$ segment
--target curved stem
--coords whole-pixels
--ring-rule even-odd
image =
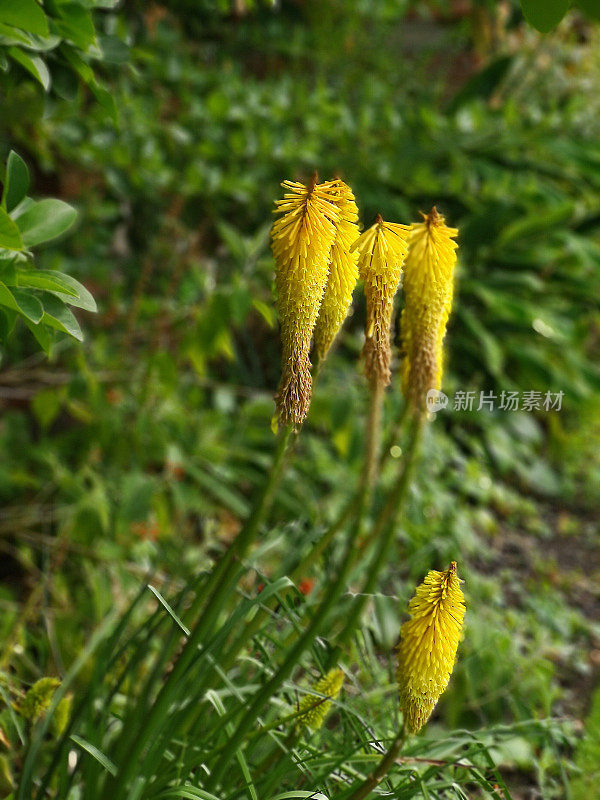
[[[362,484],[357,497],[357,505],[355,521],[347,540],[344,554],[336,577],[314,613],[306,629],[291,647],[279,668],[257,693],[241,718],[227,745],[227,752],[223,753],[212,770],[205,787],[209,792],[215,787],[223,774],[232,755],[237,751],[245,736],[268,701],[290,675],[298,664],[303,653],[312,643],[323,628],[330,612],[343,590],[353,563],[357,540],[360,536],[362,520],[370,488],[370,482],[374,477],[380,430],[381,407],[383,398],[383,388],[373,382],[371,389],[371,402],[367,427],[365,459]]]
[[[379,763],[373,771],[345,800],[364,800],[381,782],[394,764],[401,750],[406,738],[406,734],[404,725],[382,758]]]
[[[350,610],[344,626],[337,639],[336,647],[332,652],[328,660],[329,667],[338,658],[341,648],[352,634],[369,596],[373,591],[377,578],[385,562],[392,544],[397,520],[402,510],[419,449],[424,421],[421,414],[414,418],[409,440],[406,450],[404,465],[390,491],[386,502],[364,544],[366,549],[372,542],[377,542],[377,548],[363,585]]]

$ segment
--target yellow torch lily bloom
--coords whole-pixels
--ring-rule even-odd
[[[439,698],[447,686],[453,669],[466,611],[463,594],[457,574],[457,562],[452,562],[446,571],[430,571],[409,603],[410,618],[402,627],[398,655],[397,678],[399,686],[400,702],[407,730],[412,733],[419,731],[428,720]]]
[[[404,355],[402,370],[403,391],[416,409],[425,410],[427,392],[431,389],[440,390],[443,365],[443,341],[452,304],[457,243],[453,241],[459,230],[446,226],[444,217],[434,207],[428,215],[424,215],[424,222],[413,225],[404,270],[404,285],[405,305],[401,319],[402,346]]]
[[[314,332],[314,347],[318,357],[322,361],[326,356],[349,311],[353,292],[358,278],[358,270],[357,265],[358,253],[349,250],[359,235],[358,220],[358,211],[352,190],[340,179],[337,183],[339,218],[336,224],[336,235],[331,249],[329,274]]]
[[[283,214],[274,224],[271,232],[272,246],[276,267],[277,306],[281,325],[282,353],[282,377],[276,396],[277,415],[280,423],[300,425],[307,415],[312,391],[309,354],[312,335],[329,273],[330,252],[336,235],[336,224],[339,218],[339,187],[336,181],[316,184],[316,175],[308,186],[296,182],[286,181],[281,185],[287,190],[283,200],[276,201],[276,213]]]
[[[351,248],[351,252],[357,251],[359,275],[363,283],[367,306],[366,335],[363,353],[367,378],[372,382],[381,383],[384,387],[390,383],[390,367],[391,357],[390,332],[394,298],[400,283],[404,261],[407,254],[407,242],[411,230],[411,226],[385,222],[379,215],[376,223],[361,235]]]
[[[300,727],[306,725],[314,731],[321,727],[330,709],[332,700],[336,699],[340,692],[344,681],[344,672],[340,669],[332,669],[313,685],[312,691],[318,693],[305,695],[300,702],[298,707],[299,715],[296,719],[296,725]]]

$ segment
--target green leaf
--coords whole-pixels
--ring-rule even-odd
[[[0,22],[0,44],[6,46],[15,44],[18,45],[23,45],[27,47],[31,46],[33,40],[30,34],[12,26]]]
[[[129,58],[129,49],[125,43],[119,37],[112,35],[99,36],[100,47],[102,51],[103,59],[106,63],[121,64],[126,63]]]
[[[58,6],[60,17],[52,19],[52,26],[66,39],[70,41],[83,51],[87,51],[90,46],[96,43],[96,35],[91,12],[80,5],[76,3],[65,3]]]
[[[0,343],[6,341],[14,326],[17,316],[14,312],[4,308],[0,308]]]
[[[0,23],[0,43],[6,46],[11,45],[21,45],[30,50],[38,52],[47,52],[56,48],[61,41],[61,37],[53,35],[41,36],[26,32],[14,27]]]
[[[29,187],[29,172],[27,166],[21,157],[15,152],[11,150],[7,161],[6,176],[2,202],[2,206],[9,212],[18,205],[25,196]]]
[[[96,99],[115,122],[118,122],[118,109],[113,94],[101,84],[96,81],[89,84],[90,88]]]
[[[570,0],[521,0],[521,5],[524,16],[530,24],[542,33],[547,33],[557,26],[566,13],[570,5]]]
[[[76,210],[59,199],[46,199],[33,204],[23,214],[18,217],[18,224],[21,231],[23,242],[26,246],[31,247],[58,237],[72,226],[77,216]]]
[[[50,354],[53,342],[54,342],[54,335],[52,330],[42,324],[35,325],[25,318],[24,322],[46,354]]]
[[[61,300],[51,294],[45,294],[42,298],[42,304],[45,312],[42,318],[42,323],[69,334],[79,341],[83,341],[83,334],[76,319],[72,313]]]
[[[464,84],[451,100],[447,108],[448,113],[453,114],[464,105],[476,99],[487,100],[495,92],[507,73],[514,59],[509,56],[502,56],[493,61]]]
[[[41,320],[43,316],[44,310],[40,301],[37,297],[29,292],[15,288],[12,288],[12,294],[17,303],[20,313],[28,319],[34,324],[38,324]]]
[[[29,56],[21,50],[16,47],[11,47],[8,51],[9,56],[35,77],[39,81],[47,92],[51,82],[50,74],[44,61],[38,56]]]
[[[51,274],[60,278],[61,282],[69,287],[70,293],[57,292],[58,296],[66,303],[72,306],[81,308],[88,311],[93,312],[97,312],[97,305],[92,295],[84,286],[71,276],[63,273],[50,271],[43,271],[47,274]]]
[[[165,609],[185,635],[186,637],[190,637],[190,630],[184,624],[166,600],[162,596],[158,590],[150,584],[147,584],[147,588],[154,594],[157,599]]]
[[[70,737],[71,741],[78,745],[87,752],[103,766],[105,770],[109,772],[112,776],[117,776],[117,766],[103,753],[94,745],[76,734],[72,734]]]
[[[39,4],[34,0],[2,0],[0,7],[0,22],[15,26],[29,32],[43,36],[48,36],[48,24],[45,13]]]
[[[0,247],[15,251],[19,251],[23,249],[23,243],[19,229],[15,223],[6,212],[4,208],[0,208]]]
[[[35,324],[39,323],[44,313],[44,310],[38,298],[31,294],[15,288],[11,291],[4,283],[0,282],[0,304],[19,313]]]
[[[17,273],[17,285],[21,287],[30,287],[39,289],[45,291],[57,292],[69,295],[76,296],[77,293],[72,289],[66,281],[62,280],[62,274],[58,272],[39,270],[19,270]]]

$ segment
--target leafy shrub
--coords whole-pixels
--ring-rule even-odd
[[[69,309],[69,305],[96,312],[96,305],[90,293],[74,278],[58,271],[35,269],[30,249],[59,237],[73,225],[76,217],[76,210],[57,198],[35,201],[28,197],[29,177],[27,166],[15,152],[11,151],[6,165],[0,215],[0,341],[4,340],[13,329],[17,319],[23,320],[44,350],[49,353],[54,337],[53,330],[66,333],[81,341],[83,336],[77,321]]]

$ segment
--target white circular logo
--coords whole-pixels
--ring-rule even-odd
[[[427,393],[426,398],[426,404],[428,412],[434,413],[447,407],[448,403],[448,396],[442,392],[431,388]]]

